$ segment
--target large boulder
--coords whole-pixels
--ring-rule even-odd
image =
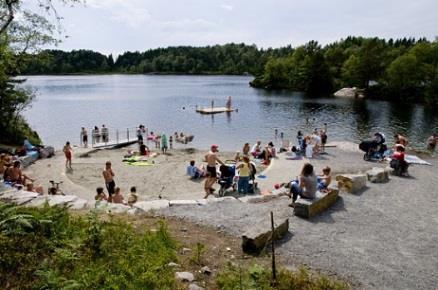
[[[148,212],[152,210],[157,210],[164,209],[169,207],[169,200],[160,199],[160,200],[147,201],[143,201],[135,203],[133,206],[134,207],[144,212]]]
[[[366,187],[367,177],[367,175],[363,174],[344,174],[340,175],[336,175],[336,181],[338,181],[338,188],[340,191],[344,191],[350,193],[355,193]]]
[[[176,280],[178,280],[184,282],[191,282],[195,280],[195,278],[193,274],[189,272],[176,272],[175,275]]]
[[[50,195],[46,198],[48,199],[48,204],[51,206],[68,206],[77,200],[78,200],[78,197],[74,195]]]
[[[169,206],[173,206],[186,205],[201,205],[195,200],[170,200],[169,202]]]
[[[38,197],[38,193],[26,191],[10,190],[11,191],[3,192],[0,196],[0,200],[6,202],[12,202],[17,204],[18,205],[22,205],[27,203],[31,201],[35,198]]]
[[[88,206],[88,201],[84,199],[78,198],[78,199],[74,201],[69,205],[69,209],[78,210],[86,209]]]
[[[249,230],[242,235],[242,248],[244,252],[257,254],[261,252],[268,244],[271,240],[272,233],[271,226],[269,218],[266,222],[259,223],[255,223]],[[274,240],[280,239],[285,236],[289,229],[289,221],[286,217],[281,223],[275,225],[274,230]]]
[[[117,214],[122,213],[127,213],[127,211],[131,209],[131,207],[123,204],[117,203],[108,203],[107,206],[107,212],[109,213],[113,213]]]
[[[335,203],[339,195],[339,191],[336,189],[331,189],[330,193],[323,193],[317,192],[317,197],[312,200],[301,198],[296,201],[294,209],[294,214],[301,217],[309,218],[325,210]]]
[[[374,167],[370,170],[369,170],[366,172],[368,180],[369,181],[373,183],[384,183],[389,181],[389,175],[390,171],[383,168],[375,167]]]

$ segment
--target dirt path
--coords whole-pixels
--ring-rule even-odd
[[[368,188],[358,195],[344,194],[330,210],[310,220],[294,217],[292,211],[287,205],[289,201],[287,197],[261,204],[247,204],[236,201],[208,204],[195,210],[190,207],[176,207],[163,211],[162,214],[176,216],[217,227],[234,235],[239,236],[258,221],[269,218],[269,211],[274,210],[276,220],[289,217],[291,235],[285,238],[278,247],[278,255],[285,264],[292,267],[303,263],[313,268],[328,273],[335,273],[360,288],[371,289],[435,289],[438,282],[438,237],[438,168],[435,160],[431,160],[434,166],[414,166],[410,168],[411,178],[392,177],[387,184],[369,184]],[[373,166],[385,166],[362,161],[362,153],[330,149],[323,159],[311,161],[318,170],[326,165],[331,166],[334,172],[346,172],[369,168]],[[291,165],[292,176],[295,174]]]

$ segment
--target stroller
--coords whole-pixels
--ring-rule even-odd
[[[231,187],[233,191],[236,191],[237,186],[234,180],[236,169],[235,170],[235,165],[221,165],[219,171],[220,169],[221,174],[219,179],[218,182],[220,186],[219,192],[218,193],[220,197],[225,195],[226,190],[230,189]]]
[[[381,133],[377,133],[373,135],[375,135],[375,139],[362,141],[359,145],[359,149],[366,153],[364,155],[363,157],[365,161],[376,160],[382,160],[384,156],[384,152],[387,150],[387,146],[383,143],[385,143],[385,139],[383,134]]]

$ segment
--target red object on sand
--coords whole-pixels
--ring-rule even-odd
[[[280,185],[279,184],[275,184],[274,187],[275,189],[279,189],[280,187]]]

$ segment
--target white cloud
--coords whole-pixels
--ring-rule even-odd
[[[223,9],[227,10],[232,11],[234,7],[232,5],[226,4],[222,4],[220,7]]]

